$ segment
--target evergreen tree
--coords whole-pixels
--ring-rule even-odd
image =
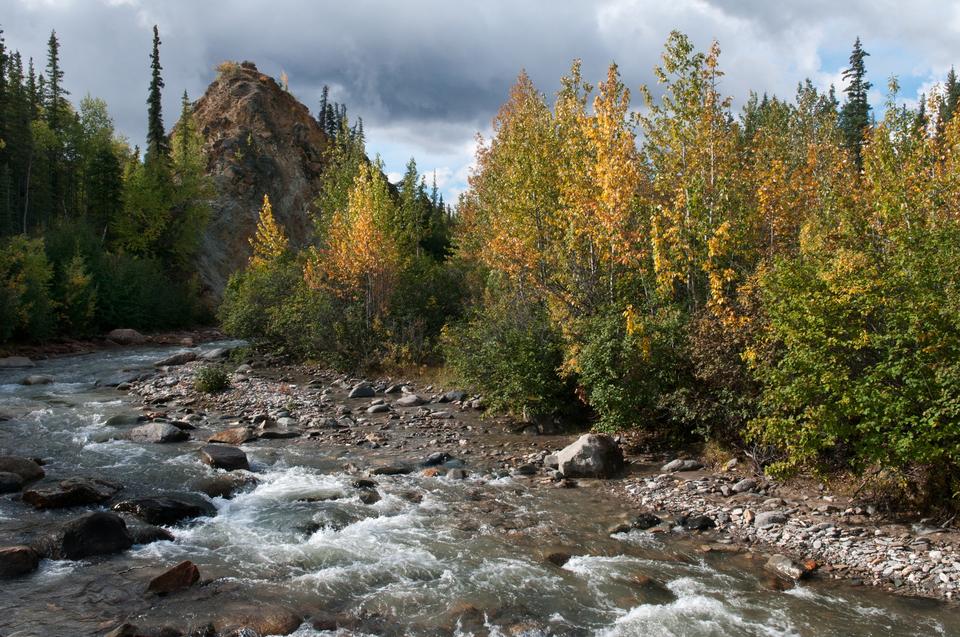
[[[70,93],[62,87],[62,83],[64,75],[60,66],[59,55],[59,43],[55,31],[52,31],[48,41],[47,74],[47,82],[43,96],[46,119],[52,131],[58,135],[62,133],[62,129],[65,124],[64,119],[65,115],[64,96]]]
[[[849,67],[845,69],[842,76],[848,83],[845,92],[847,97],[840,112],[840,127],[843,133],[845,145],[852,154],[858,167],[862,166],[861,152],[865,133],[870,124],[870,106],[868,100],[868,92],[873,85],[865,79],[866,73],[864,59],[869,54],[863,50],[859,37],[857,37],[849,61]]]
[[[955,70],[952,66],[948,73],[945,84],[938,114],[938,128],[941,132],[946,125],[952,118],[956,111],[958,103],[960,99],[960,82],[957,77]]]
[[[164,85],[161,73],[162,68],[160,64],[159,49],[161,42],[159,38],[158,27],[154,24],[153,31],[153,41],[151,57],[151,79],[148,96],[148,119],[147,146],[145,159],[149,163],[167,156],[169,149],[162,118],[162,98],[161,91]]]
[[[32,57],[28,61],[28,69],[26,79],[27,83],[26,87],[30,108],[30,119],[32,120],[37,118],[40,112],[41,98],[43,87],[43,80],[42,76],[38,79],[36,75]]]

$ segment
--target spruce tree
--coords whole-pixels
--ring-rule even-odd
[[[858,167],[862,166],[861,151],[865,132],[870,124],[870,106],[868,100],[868,91],[873,85],[865,79],[866,73],[864,59],[869,54],[863,50],[859,36],[857,37],[849,59],[849,67],[845,69],[842,77],[849,83],[844,91],[847,97],[840,111],[839,125],[844,138],[845,145],[852,154]]]
[[[162,96],[161,91],[164,85],[161,73],[162,68],[160,64],[159,53],[160,42],[158,28],[155,24],[153,30],[153,41],[151,57],[151,80],[148,95],[148,122],[146,155],[145,160],[150,163],[168,155],[168,144],[162,118]]]
[[[65,123],[63,120],[65,113],[63,97],[70,94],[62,85],[64,75],[60,66],[59,55],[59,43],[55,31],[52,31],[48,43],[47,66],[47,83],[45,87],[45,92],[42,96],[45,109],[46,120],[52,131],[59,135]]]
[[[960,97],[960,82],[957,77],[955,70],[952,66],[948,74],[946,80],[938,114],[938,127],[940,132],[952,118],[956,111]]]

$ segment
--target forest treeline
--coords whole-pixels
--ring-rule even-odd
[[[641,86],[639,109],[614,65],[595,89],[584,81],[576,61],[551,101],[522,72],[494,122],[493,137],[480,145],[470,186],[451,215],[426,193],[413,165],[395,193],[363,152],[362,135],[339,137],[312,248],[291,252],[265,203],[253,261],[231,281],[221,313],[225,327],[237,334],[262,338],[292,353],[351,367],[397,367],[443,359],[459,378],[483,393],[490,406],[532,419],[573,412],[604,431],[639,427],[662,438],[709,440],[747,452],[768,470],[782,475],[799,469],[866,476],[865,483],[917,505],[955,505],[960,497],[960,120],[954,117],[960,90],[955,74],[914,109],[901,104],[894,78],[880,119],[870,111],[864,49],[855,42],[842,99],[803,81],[792,99],[752,94],[737,114],[722,90],[719,46],[700,51],[676,31],[669,38],[656,71],[658,94]]]
[[[84,337],[115,327],[154,329],[191,326],[200,318],[199,287],[192,264],[208,217],[212,186],[204,171],[203,141],[193,125],[191,105],[184,92],[179,124],[170,136],[165,131],[161,109],[162,78],[159,54],[160,40],[155,27],[150,62],[152,73],[147,95],[148,140],[144,153],[116,134],[105,101],[87,95],[74,106],[64,88],[59,40],[51,32],[45,70],[38,73],[31,58],[25,63],[18,51],[7,51],[0,31],[0,340],[34,341],[56,336]]]

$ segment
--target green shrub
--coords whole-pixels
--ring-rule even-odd
[[[595,428],[612,431],[638,427],[649,429],[660,427],[675,427],[676,422],[672,422],[671,403],[677,393],[689,386],[689,365],[686,353],[685,321],[681,312],[673,309],[662,309],[652,313],[637,316],[632,330],[628,332],[624,315],[615,312],[587,321],[582,332],[583,344],[576,358],[578,377],[589,404],[596,412],[599,419]]]
[[[98,278],[98,312],[102,328],[125,327],[148,330],[181,328],[194,324],[199,311],[199,286],[195,277],[184,282],[176,281],[166,274],[159,260],[125,254],[105,255],[101,272]]]
[[[518,295],[511,294],[495,299],[490,298],[461,321],[444,330],[443,350],[447,363],[461,380],[481,391],[491,408],[519,415],[532,416],[553,413],[563,408],[572,395],[571,386],[558,374],[564,359],[561,335],[551,326],[544,304],[524,299]]]
[[[216,393],[224,391],[230,387],[229,375],[223,367],[218,365],[212,365],[200,368],[197,372],[194,381],[194,390],[204,393]]]
[[[299,267],[293,260],[284,258],[267,264],[247,268],[232,275],[224,292],[224,296],[218,312],[218,317],[224,330],[229,334],[237,337],[254,340],[262,340],[269,337],[269,314],[271,310],[282,306],[302,282],[302,275]]]
[[[788,458],[771,469],[782,472],[804,467],[819,469],[849,468],[858,473],[874,467],[904,472],[923,466],[935,467],[947,497],[956,496],[960,462],[960,231],[951,223],[938,230],[919,230],[883,245],[883,250],[840,248],[783,261],[764,279],[764,300],[769,319],[770,356],[758,358],[755,371],[763,386],[760,416],[750,424],[751,438],[783,448]]]
[[[45,255],[43,239],[30,239],[22,235],[16,235],[0,243],[0,342],[13,338],[25,340],[40,340],[52,335],[56,326],[55,305],[51,297],[51,284],[53,270]]]

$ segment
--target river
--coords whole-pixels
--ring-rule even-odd
[[[217,513],[169,528],[176,540],[136,546],[120,554],[75,561],[44,560],[32,575],[0,581],[0,633],[3,637],[103,635],[123,620],[142,626],[172,626],[184,632],[225,614],[283,607],[306,619],[294,635],[673,635],[689,637],[731,635],[960,635],[960,614],[954,606],[825,581],[814,581],[782,590],[748,556],[697,551],[698,541],[685,533],[608,535],[609,524],[624,512],[598,488],[550,489],[512,478],[484,479],[479,472],[462,481],[418,475],[376,476],[379,501],[364,505],[344,464],[367,465],[373,451],[355,446],[293,444],[288,440],[262,440],[245,446],[256,482],[230,499],[209,498]],[[104,424],[110,416],[138,411],[139,399],[95,383],[122,370],[152,370],[152,363],[172,350],[158,347],[107,351],[40,362],[31,370],[0,370],[0,410],[11,419],[0,423],[0,454],[43,458],[48,482],[77,476],[107,478],[123,485],[122,498],[183,491],[218,472],[199,461],[202,433],[220,424],[211,413],[188,443],[146,444],[114,439],[115,429]],[[36,511],[14,495],[0,496],[0,545],[20,544],[81,513],[84,509]],[[184,559],[196,563],[204,584],[163,598],[144,592],[149,579]],[[574,556],[559,568],[543,557],[549,546],[562,546]],[[18,383],[27,373],[53,376],[53,384],[25,386]],[[346,627],[328,631],[332,621]]]

